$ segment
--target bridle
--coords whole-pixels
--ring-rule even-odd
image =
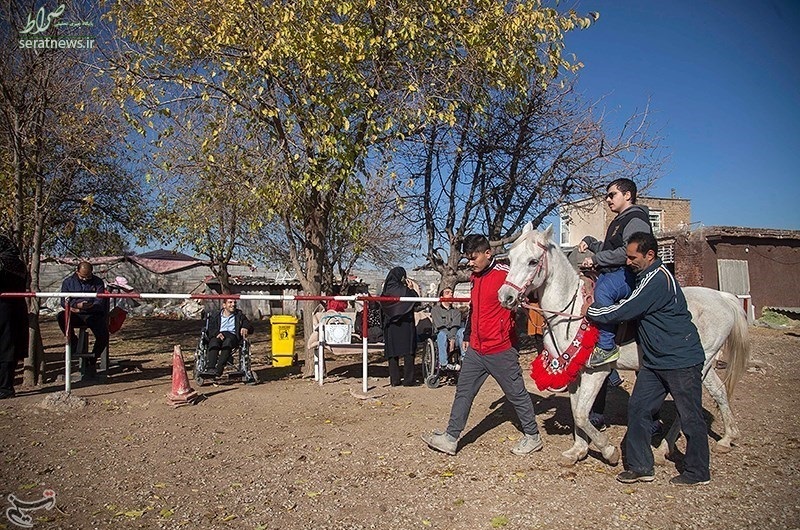
[[[517,292],[517,302],[519,302],[526,292],[539,272],[542,272],[545,276],[547,273],[547,255],[548,247],[538,242],[535,244],[544,251],[541,258],[534,269],[525,279],[521,287],[507,280],[502,284],[509,286]]]
[[[522,300],[527,290],[532,284],[535,277],[540,273],[547,275],[547,263],[548,247],[538,242],[534,243],[544,251],[541,258],[534,269],[525,279],[521,286],[519,286],[507,280],[503,283],[514,289],[517,293],[517,301],[523,308],[540,312],[547,323],[547,331],[550,335],[556,351],[560,354],[558,346],[552,331],[552,321],[552,315],[565,317],[569,320],[583,320],[583,316],[572,313],[582,284],[579,282],[575,292],[567,304],[562,311],[556,311],[544,309],[540,307],[528,304]],[[567,340],[569,340],[569,333],[571,324],[568,324],[565,331]],[[545,314],[551,314],[550,318]]]

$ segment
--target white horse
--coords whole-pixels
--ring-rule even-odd
[[[544,337],[545,347],[551,352],[564,352],[577,333],[582,318],[565,313],[576,298],[580,299],[580,292],[583,282],[564,254],[552,240],[552,226],[543,232],[534,230],[529,222],[509,252],[510,268],[506,284],[499,291],[499,300],[504,307],[515,308],[525,294],[536,291],[549,328]],[[716,450],[727,453],[739,433],[728,402],[736,382],[747,367],[749,353],[748,326],[746,316],[736,297],[730,294],[702,287],[687,287],[683,289],[694,323],[697,327],[705,354],[703,383],[717,404],[722,416],[724,435],[717,443]],[[616,465],[619,461],[619,449],[610,443],[608,436],[591,425],[589,418],[590,410],[603,382],[615,364],[610,363],[593,369],[584,368],[577,379],[568,386],[572,414],[575,422],[574,445],[562,454],[564,465],[572,465],[588,455],[589,437],[609,464]],[[615,366],[620,369],[633,370],[639,369],[640,355],[634,341],[620,347],[620,356]],[[659,463],[672,451],[680,430],[679,422],[676,420],[655,455]],[[728,363],[724,384],[713,368],[714,360],[722,348],[725,352]]]

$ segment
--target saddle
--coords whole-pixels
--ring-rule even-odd
[[[585,316],[589,307],[594,301],[594,291],[597,280],[600,274],[596,269],[585,269],[581,268],[578,273],[583,281],[583,304],[581,308],[580,315]],[[615,340],[616,344],[622,345],[635,340],[636,328],[632,323],[625,321],[618,324]]]

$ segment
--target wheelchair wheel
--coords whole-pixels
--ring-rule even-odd
[[[432,338],[428,338],[425,342],[423,356],[423,377],[426,385],[430,388],[437,388],[439,385],[439,375],[437,365],[437,355],[435,342]]]
[[[440,379],[439,375],[433,374],[425,378],[425,383],[427,387],[431,389],[435,389],[439,387]]]
[[[202,380],[201,374],[206,370],[207,358],[207,350],[204,344],[200,342],[195,352],[193,370],[194,379],[196,380],[198,385],[202,385]]]

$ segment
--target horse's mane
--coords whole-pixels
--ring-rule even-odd
[[[513,249],[525,242],[529,235],[533,233],[533,231],[529,231],[522,234],[518,237],[515,240],[512,244],[510,248],[511,249]]]
[[[517,247],[523,244],[528,242],[528,240],[533,238],[534,242],[538,242],[543,244],[549,248],[551,241],[548,239],[541,236],[545,233],[537,230],[530,230],[522,233],[512,244],[509,250]],[[532,236],[537,236],[535,238]]]

